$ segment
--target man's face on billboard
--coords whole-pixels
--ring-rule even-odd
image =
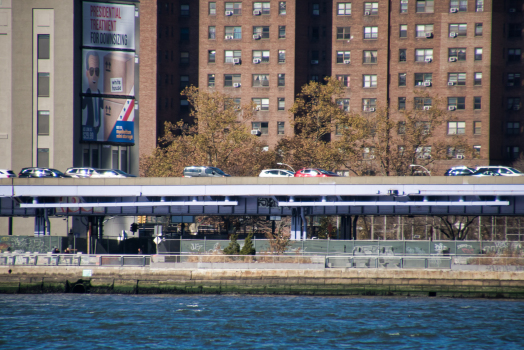
[[[96,93],[98,90],[98,82],[100,73],[99,68],[99,60],[98,56],[94,55],[90,55],[88,58],[88,64],[89,68],[86,72],[86,75],[88,79],[89,85],[90,90],[91,88],[91,92]]]

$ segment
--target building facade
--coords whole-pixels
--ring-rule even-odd
[[[478,153],[477,159],[468,159],[463,153],[450,150],[451,159],[446,165],[510,164],[522,156],[522,134],[521,88],[523,0],[447,0],[443,1],[423,0],[363,0],[341,1],[315,0],[267,1],[239,0],[233,1],[144,0],[142,13],[155,24],[142,29],[142,38],[148,41],[151,71],[148,82],[142,80],[142,91],[148,95],[147,125],[156,125],[156,133],[149,133],[141,152],[149,154],[162,132],[164,121],[188,120],[187,102],[179,93],[185,86],[194,85],[204,89],[220,91],[243,103],[252,100],[260,107],[252,127],[261,131],[261,139],[269,146],[274,146],[282,136],[293,134],[288,111],[303,85],[310,81],[320,81],[326,76],[336,76],[345,86],[344,96],[336,102],[343,108],[369,115],[379,107],[390,106],[392,119],[404,108],[429,108],[437,97],[453,117],[453,121],[438,128],[435,137],[443,140],[461,137]]]

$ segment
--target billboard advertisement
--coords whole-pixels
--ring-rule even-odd
[[[83,2],[83,46],[116,49],[126,49],[135,50],[135,5],[128,5],[109,3]]]

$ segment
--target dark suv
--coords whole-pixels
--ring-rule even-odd
[[[447,170],[444,176],[471,176],[475,171],[475,169],[470,168],[466,166],[457,166],[451,168]]]
[[[20,178],[59,178],[68,177],[63,173],[56,169],[51,168],[29,167],[25,168],[22,168],[18,176]]]

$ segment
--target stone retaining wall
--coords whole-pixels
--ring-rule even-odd
[[[181,269],[117,267],[7,267],[0,267],[0,293],[46,293],[59,292],[141,294],[165,293],[172,294],[215,294],[230,293],[253,294],[308,295],[385,295],[473,297],[524,298],[524,271],[504,272],[432,270],[345,269],[307,270],[245,270],[235,269],[223,270]]]

